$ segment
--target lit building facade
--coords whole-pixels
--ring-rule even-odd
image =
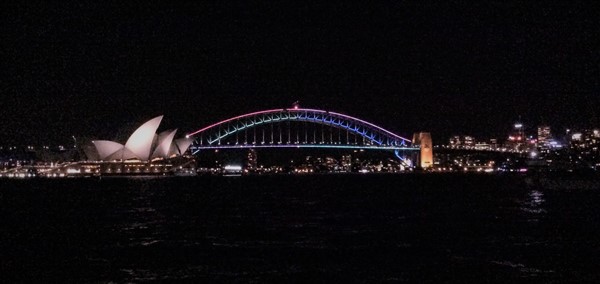
[[[527,147],[527,138],[525,135],[524,131],[524,127],[522,123],[518,122],[519,123],[515,123],[513,129],[509,135],[506,144],[507,148],[514,151],[522,151],[526,149]]]
[[[413,145],[420,145],[420,153],[419,158],[417,163],[421,168],[425,169],[433,167],[433,156],[432,141],[431,134],[427,132],[422,132],[413,134]]]
[[[98,140],[92,141],[94,147],[84,147],[88,160],[107,161],[117,161],[132,160],[147,161],[157,158],[167,158],[185,153],[194,140],[191,138],[185,138],[174,140],[175,135],[177,130],[167,130],[157,135],[156,132],[159,126],[163,116],[158,116],[146,122],[136,129],[128,139],[124,145],[117,142],[105,140]]]
[[[449,142],[451,147],[460,148],[470,148],[475,146],[476,142],[475,138],[472,136],[461,136],[457,135],[452,137],[451,137]]]
[[[569,141],[569,146],[572,151],[577,154],[578,160],[582,161],[585,165],[595,167],[596,169],[600,169],[600,129],[583,129],[585,130],[572,132],[572,134],[568,137]]]
[[[537,130],[537,144],[541,151],[547,151],[550,147],[550,142],[552,138],[551,132],[551,128],[548,126],[539,126]]]
[[[258,158],[257,151],[254,149],[249,149],[247,154],[246,165],[246,170],[250,172],[254,172],[256,171],[258,167],[257,158]]]

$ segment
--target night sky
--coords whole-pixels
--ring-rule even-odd
[[[557,131],[566,126],[600,126],[600,46],[595,42],[599,39],[600,16],[595,9],[578,4],[517,6],[500,1],[469,5],[454,0],[447,4],[408,4],[403,1],[391,1],[384,5],[355,0],[334,4],[324,1],[289,5],[273,1],[260,5],[241,1],[235,4],[194,3],[178,6],[152,1],[116,1],[111,4],[19,4],[1,5],[0,102],[2,114],[0,145],[31,143],[37,145],[70,142],[71,136],[113,139],[116,131],[128,125],[137,125],[157,115],[165,114],[161,129],[178,128],[187,133],[214,122],[251,111],[288,107],[298,99],[303,107],[331,110],[359,117],[405,136],[421,130],[432,131],[434,139],[444,140],[452,133],[501,138],[519,116],[530,129],[540,123],[551,124]]]

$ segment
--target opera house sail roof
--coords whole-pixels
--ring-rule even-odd
[[[128,157],[123,159],[138,158],[141,160],[148,160],[150,155],[151,148],[155,133],[159,126],[163,116],[159,116],[152,119],[145,123],[136,130],[134,132],[127,141],[125,145],[125,149],[130,150],[134,157]]]
[[[143,161],[147,161],[154,158],[168,158],[174,155],[183,155],[194,140],[190,138],[184,138],[173,141],[177,130],[164,131],[157,136],[156,132],[162,120],[163,116],[161,115],[150,120],[144,123],[133,132],[124,145],[117,142],[105,140],[96,140],[92,142],[97,152],[97,155],[92,155],[94,159],[105,161],[137,159]]]
[[[163,157],[161,158],[166,158],[170,156],[170,151],[173,140],[177,129],[170,131],[165,131],[158,135],[158,144],[152,156],[152,158]]]

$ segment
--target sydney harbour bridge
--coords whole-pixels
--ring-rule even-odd
[[[405,160],[409,156],[414,156],[422,167],[432,166],[431,139],[429,133],[417,133],[412,140],[408,139],[367,121],[348,115],[330,111],[304,108],[295,105],[291,108],[273,109],[254,112],[233,117],[204,127],[186,135],[196,140],[191,148],[193,155],[203,150],[218,149],[271,148],[327,148],[350,149],[386,150],[392,150],[398,158]]]

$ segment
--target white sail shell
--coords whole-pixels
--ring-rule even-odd
[[[182,139],[177,139],[174,144],[176,144],[176,147],[178,151],[179,152],[174,154],[182,155],[186,152],[189,147],[190,147],[194,140],[193,138],[180,138]]]
[[[163,117],[162,115],[149,120],[137,129],[134,132],[127,141],[125,145],[125,148],[130,151],[133,155],[139,159],[144,161],[149,159],[151,151],[152,143],[157,129]],[[125,156],[129,156],[129,152],[125,151]]]
[[[174,129],[176,130],[162,132],[162,133],[158,135],[158,143],[156,148],[152,156],[152,158],[167,158],[169,157],[171,145],[173,141],[173,139],[178,129]]]
[[[121,144],[116,142],[105,140],[95,140],[97,141],[92,141],[97,150],[99,158],[102,160],[107,160],[108,157],[117,152],[123,149],[124,146]]]
[[[113,141],[103,140],[92,141],[97,152],[97,156],[93,151],[86,151],[88,157],[98,160],[107,161],[137,159],[143,161],[147,161],[151,158],[168,158],[175,155],[182,155],[190,146],[194,140],[193,138],[185,138],[174,140],[177,129],[165,131],[156,136],[156,132],[163,117],[162,115],[146,122],[136,129],[128,139],[125,145]]]

